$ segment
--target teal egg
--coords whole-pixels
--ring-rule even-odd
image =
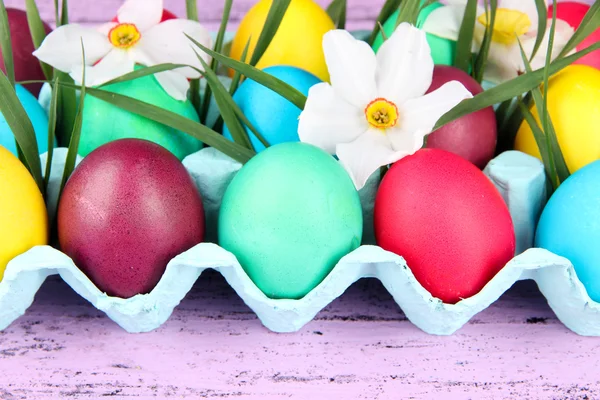
[[[261,291],[271,298],[299,299],[305,296],[327,276],[341,258],[360,246],[362,235],[362,211],[358,194],[348,174],[333,157],[317,147],[300,142],[275,145],[260,153],[249,161],[233,179],[224,196],[219,217],[219,245],[234,254],[248,275]]]
[[[188,155],[202,149],[202,142],[182,132],[127,111],[89,95],[85,99],[79,154],[84,157],[100,146],[112,141],[125,138],[135,138],[149,140],[166,148],[181,160]],[[135,80],[104,86],[103,89],[122,95],[131,97],[151,104],[180,115],[199,123],[199,117],[190,101],[178,101],[168,95],[153,76],[147,76]]]
[[[17,96],[25,110],[33,126],[38,144],[38,148],[40,155],[48,151],[48,119],[46,113],[35,97],[28,91],[20,85],[15,86]],[[14,136],[4,117],[0,113],[0,145],[6,148],[17,156],[17,150]]]
[[[298,120],[301,110],[283,97],[253,80],[248,79],[243,82],[235,93],[233,99],[251,123],[270,145],[288,142],[298,142]],[[265,72],[287,83],[305,95],[308,95],[309,88],[322,81],[308,72],[298,68],[289,66],[274,66],[263,69]],[[249,128],[245,128],[252,145],[257,152],[264,150],[264,146]],[[224,137],[232,140],[230,130],[225,126],[223,132]]]
[[[586,289],[590,298],[596,302],[600,302],[600,245],[600,208],[598,202],[600,198],[600,161],[596,161],[580,169],[563,182],[554,193],[543,210],[536,232],[535,246],[544,248],[558,255],[569,259],[574,266],[577,276]]]
[[[433,58],[434,64],[451,65],[453,64],[456,48],[456,42],[448,39],[443,38],[427,33],[426,36],[428,44],[430,45],[432,58]],[[440,7],[445,6],[437,1],[424,8],[418,16],[417,25],[418,28],[422,28],[425,21],[431,12]],[[386,21],[383,26],[384,31],[387,37],[390,37],[394,32],[399,11],[395,11]],[[373,49],[376,53],[384,42],[382,34],[380,32],[376,38],[373,45]]]

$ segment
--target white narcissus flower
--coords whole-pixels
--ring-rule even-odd
[[[464,99],[472,97],[465,87],[457,81],[448,82],[438,89],[425,95],[431,84],[434,65],[424,31],[404,22],[381,47],[376,56],[367,43],[354,39],[347,31],[337,30],[328,32],[323,39],[324,52],[332,84],[320,83],[310,89],[304,111],[300,115],[298,132],[301,141],[313,144],[337,156],[350,175],[357,189],[362,188],[367,180],[379,167],[393,163],[406,156],[412,154],[422,147],[424,137],[431,132],[438,119]]]
[[[202,70],[202,66],[196,55],[186,34],[210,48],[212,41],[208,31],[197,22],[183,19],[176,19],[160,22],[163,14],[163,0],[127,0],[118,11],[118,22],[110,22],[97,29],[88,28],[75,24],[70,24],[59,27],[47,36],[38,50],[33,53],[40,60],[70,75],[79,84],[81,83],[83,64],[81,42],[85,48],[86,86],[96,86],[133,71],[136,64],[150,66],[165,63],[186,64]],[[155,77],[168,94],[178,100],[186,100],[189,87],[188,79],[199,78],[200,74],[192,68],[187,67],[175,70],[156,73]],[[206,61],[210,60],[203,52],[199,52]]]
[[[533,60],[531,58],[537,35],[538,23],[538,15],[535,0],[498,0],[494,28],[487,62],[484,72],[484,79],[493,83],[500,83],[514,78],[526,71],[519,45],[519,40],[533,69],[538,69],[544,67],[549,45],[550,25],[550,19],[541,45]],[[467,3],[467,0],[448,0],[445,6],[436,9],[427,17],[422,29],[431,34],[451,40],[457,40]],[[558,55],[574,32],[567,22],[556,19],[556,29],[552,51],[552,60]],[[484,5],[480,2],[477,7],[477,14],[473,42],[474,53],[480,49],[489,20]]]

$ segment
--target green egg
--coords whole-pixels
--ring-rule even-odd
[[[426,35],[428,44],[430,45],[432,57],[435,64],[449,65],[453,64],[456,47],[456,42],[427,33]],[[417,27],[421,29],[425,21],[431,12],[440,7],[443,7],[443,3],[435,2],[424,8],[419,15],[417,22]],[[386,36],[390,37],[393,33],[395,29],[395,23],[399,13],[399,11],[396,12],[390,16],[383,26]],[[376,53],[383,43],[383,37],[380,32],[376,38],[373,45],[373,49]]]
[[[201,142],[185,133],[124,110],[118,107],[88,95],[85,100],[82,129],[78,154],[84,157],[100,146],[112,141],[125,138],[132,138],[145,139],[161,145],[170,151],[181,160],[190,154],[200,150],[203,146]],[[178,114],[199,123],[198,116],[193,106],[189,100],[179,101],[168,95],[153,76],[147,76],[135,80],[108,85],[102,88],[105,90],[140,100]]]
[[[360,245],[362,237],[362,212],[359,196],[348,174],[334,158],[322,150],[309,144],[294,142],[275,145],[258,154],[245,165],[231,182],[224,196],[219,217],[219,245],[234,254],[250,278],[266,296],[278,299],[298,299],[303,297],[318,285],[331,271],[342,257],[353,251]]]

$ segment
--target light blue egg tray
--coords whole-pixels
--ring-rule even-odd
[[[146,332],[157,328],[165,322],[205,269],[211,268],[220,272],[231,286],[268,329],[277,332],[294,332],[310,322],[318,312],[343,293],[349,286],[360,278],[371,277],[381,281],[411,322],[427,333],[441,335],[450,335],[495,301],[518,280],[534,279],[557,316],[569,328],[580,335],[600,335],[600,304],[593,302],[576,276],[573,266],[568,260],[541,249],[528,249],[532,243],[536,222],[545,202],[545,182],[543,166],[537,159],[512,150],[491,161],[485,171],[506,200],[515,223],[518,255],[505,266],[481,292],[454,305],[445,304],[430,295],[416,280],[402,257],[372,245],[364,245],[343,258],[321,284],[300,300],[276,300],[267,298],[252,282],[232,254],[212,243],[202,243],[172,259],[159,283],[151,293],[123,299],[108,296],[100,291],[74,264],[68,256],[48,246],[38,246],[12,260],[8,265],[0,289],[0,329],[4,329],[25,312],[32,303],[37,291],[48,276],[57,274],[79,294],[129,332]],[[239,164],[211,148],[206,148],[186,158],[184,163],[202,193],[207,217],[208,239],[214,241],[218,211],[224,190],[239,169]],[[372,204],[379,180],[373,177],[361,194],[365,215],[366,243],[373,242],[372,219]],[[49,204],[50,214],[56,209],[56,190],[64,164],[66,149],[56,149],[53,163]]]

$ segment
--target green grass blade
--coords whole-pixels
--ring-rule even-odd
[[[229,91],[231,95],[233,95],[239,86],[242,75],[239,71],[236,70],[233,77],[230,87]],[[246,62],[248,54],[250,42],[250,38],[246,44],[241,55],[241,60],[244,64]]]
[[[69,87],[59,85],[58,88],[60,90],[58,106],[59,111],[58,114],[57,139],[60,146],[68,146],[73,128],[77,111],[77,100],[75,88],[79,88],[76,85]],[[61,71],[55,70],[55,75],[59,78],[60,82],[73,84],[73,79],[67,74]]]
[[[190,86],[189,90],[190,96],[190,101],[196,112],[200,115],[202,104],[200,93],[200,78],[196,79],[190,79]]]
[[[399,9],[402,0],[386,0],[375,22],[374,27],[369,37],[367,43],[372,46],[378,34],[381,31],[383,33],[382,29],[380,30],[380,26],[382,26],[391,16],[395,12]]]
[[[86,87],[82,84],[80,88],[80,96],[78,109],[73,126],[67,153],[59,195],[59,199],[68,179],[74,170],[80,141],[83,118],[84,101],[86,94]],[[83,71],[83,77],[82,82],[85,82],[85,65]]]
[[[530,60],[534,60],[533,59],[539,49],[544,38],[547,27],[547,5],[546,0],[535,0],[536,8],[537,8],[538,20],[537,34],[536,39],[533,50]]]
[[[347,4],[347,0],[333,0],[327,8],[326,11],[331,18],[334,22],[338,30],[339,29],[345,29],[346,18]]]
[[[33,126],[26,112],[18,98],[13,86],[5,74],[0,72],[0,111],[9,126],[22,153],[25,165],[28,169],[43,194],[44,192],[43,180],[41,173],[41,164],[39,156],[39,151]]]
[[[60,92],[57,84],[58,78],[56,78],[52,85],[52,89],[53,87],[48,117],[49,117],[48,130],[48,145],[47,160],[45,168],[44,181],[44,186],[47,192],[50,176],[53,157],[54,146],[54,142],[56,134],[57,121],[58,103],[58,96]]]
[[[167,63],[163,64],[160,64],[148,67],[141,68],[125,74],[121,76],[106,82],[100,85],[101,87],[113,84],[130,81],[161,72],[173,70],[179,68],[186,67],[188,66],[184,64],[180,64]]]
[[[489,6],[487,1],[483,3],[486,4],[486,18],[489,18],[489,23],[486,29],[480,50],[476,58],[473,73],[473,77],[478,83],[482,82],[490,47],[492,43],[492,36],[495,24],[497,5],[497,0],[489,0]]]
[[[6,76],[12,87],[14,88],[15,82],[15,76],[13,55],[10,28],[6,8],[3,0],[0,0],[0,45],[3,59],[5,64]]]
[[[400,11],[396,20],[395,25],[396,27],[402,23],[407,22],[413,25],[416,25],[417,20],[420,9],[420,0],[404,0],[402,3],[402,7],[400,7]]]
[[[458,36],[454,61],[454,66],[470,74],[470,69],[472,61],[472,51],[473,35],[476,21],[477,7],[477,0],[468,0]]]
[[[60,25],[60,13],[59,0],[54,0],[54,9],[56,26],[59,27]]]
[[[470,99],[464,100],[451,110],[440,118],[433,130],[438,129],[442,126],[458,118],[479,110],[502,102],[528,92],[543,82],[544,74],[544,68],[523,74],[511,80],[498,85],[477,95]],[[600,48],[600,41],[576,53],[564,58],[553,61],[549,67],[549,74],[552,75],[556,73],[580,58]]]
[[[559,52],[558,58],[563,57],[578,46],[586,38],[597,29],[600,28],[600,1],[595,1],[590,8],[582,20],[579,26],[560,53]]]
[[[187,19],[195,21],[198,21],[198,15],[197,0],[186,0],[186,11]]]
[[[273,1],[270,8],[263,28],[259,37],[250,61],[250,65],[255,66],[263,55],[275,35],[286,12],[291,0],[276,0],[278,1]]]
[[[245,76],[270,89],[279,94],[291,102],[303,111],[306,101],[306,97],[295,88],[280,80],[252,66],[215,52],[196,41],[192,38],[186,35],[195,45],[212,57],[217,58],[219,62],[239,72]]]
[[[69,22],[68,2],[68,0],[62,0],[62,5],[60,19],[60,25],[57,26],[67,25]]]
[[[38,49],[46,36],[46,31],[37,6],[35,0],[26,0],[26,10],[28,23],[33,42],[35,49]],[[52,67],[47,64],[40,61],[41,68],[47,80],[51,80],[53,75]]]

